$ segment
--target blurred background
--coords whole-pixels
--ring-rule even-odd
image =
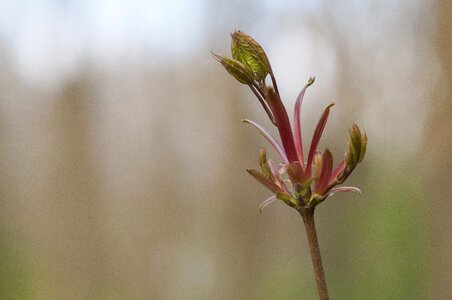
[[[29,1],[0,1],[0,299],[316,299],[317,293],[302,220],[297,213],[278,201],[259,214],[257,207],[270,194],[244,171],[257,166],[258,147],[267,147],[271,158],[278,159],[261,135],[239,121],[246,117],[273,129],[256,99],[246,87],[236,82],[211,58],[210,49],[229,55],[230,33],[237,28],[253,36],[266,49],[290,114],[297,94],[310,76],[316,76],[316,83],[308,90],[303,106],[303,135],[309,140],[324,106],[336,101],[320,145],[333,151],[336,161],[342,156],[348,139],[348,127],[356,121],[369,135],[368,156],[346,183],[361,187],[363,194],[336,195],[317,208],[316,220],[331,299],[452,299],[451,171],[452,163],[452,6],[450,1],[326,1],[237,1],[51,0]]]

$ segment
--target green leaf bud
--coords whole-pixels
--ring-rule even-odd
[[[271,67],[268,59],[263,49],[253,38],[246,34],[240,31],[236,31],[231,34],[232,39],[231,44],[231,50],[233,58],[239,61],[250,68],[254,73],[259,80],[264,80],[267,74],[271,73]]]
[[[240,82],[244,84],[251,85],[254,81],[254,75],[252,70],[237,60],[228,58],[229,57],[219,55],[213,52],[212,53],[213,57],[223,65],[227,72],[231,74],[233,76]]]

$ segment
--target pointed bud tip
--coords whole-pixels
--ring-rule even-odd
[[[214,58],[215,59],[218,61],[220,61],[221,57],[220,55],[216,53],[212,50],[211,51],[210,50],[211,54]]]
[[[361,136],[361,132],[357,124],[355,123],[353,123],[351,129],[351,130],[357,134],[357,135]]]

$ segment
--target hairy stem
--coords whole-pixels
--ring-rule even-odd
[[[322,263],[320,249],[319,245],[315,226],[314,215],[314,208],[300,208],[299,212],[303,219],[308,239],[310,251],[311,256],[316,279],[317,287],[319,295],[320,300],[329,300],[327,285]]]

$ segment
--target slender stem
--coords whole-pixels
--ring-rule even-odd
[[[314,218],[314,208],[300,208],[299,212],[303,219],[308,239],[311,256],[316,279],[317,287],[319,295],[320,300],[329,300],[329,298],[325,275],[322,264],[320,249],[317,237]]]
[[[274,88],[276,93],[279,95],[279,91],[277,85],[276,80],[272,71],[271,70],[270,74],[272,82],[272,84]]]
[[[258,86],[256,85],[249,85],[250,88],[258,99],[265,110],[268,116],[273,124],[276,125],[276,121],[274,116],[273,115],[273,114],[268,106],[268,105],[262,97],[261,93]]]

